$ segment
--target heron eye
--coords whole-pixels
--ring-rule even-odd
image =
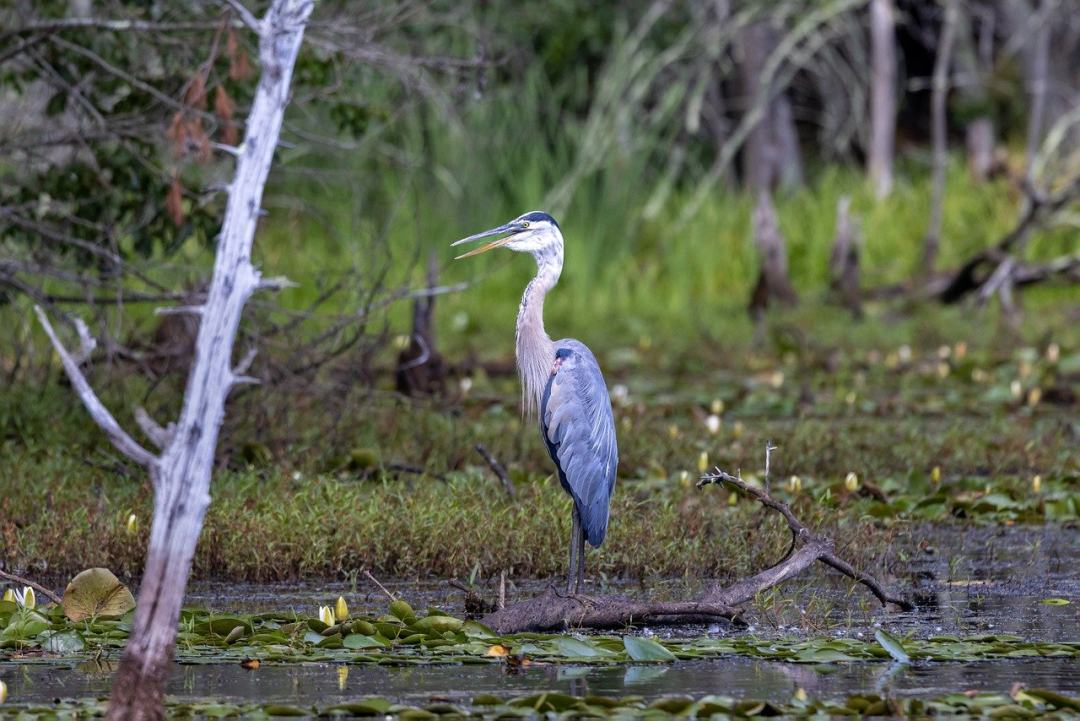
[[[522,223],[521,224],[523,228],[528,228],[530,224],[529,221],[522,221]]]

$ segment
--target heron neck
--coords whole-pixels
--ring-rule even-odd
[[[526,288],[522,298],[517,319],[516,338],[516,358],[518,370],[522,383],[522,401],[525,414],[530,415],[538,411],[542,395],[554,358],[554,344],[544,329],[543,306],[545,295],[557,284],[562,268],[562,252],[551,251],[534,253],[539,271]]]

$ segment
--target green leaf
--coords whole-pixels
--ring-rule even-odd
[[[1041,604],[1045,605],[1054,606],[1063,606],[1071,604],[1068,599],[1056,597],[1052,597],[1041,600]]]
[[[86,645],[82,637],[76,631],[69,631],[51,635],[46,641],[44,645],[44,649],[50,652],[61,654],[66,654],[79,652],[84,650]]]
[[[104,568],[93,568],[83,571],[74,577],[65,590],[62,602],[65,614],[72,621],[81,621],[91,618],[119,618],[135,607],[135,600],[129,589],[110,571]]]
[[[910,657],[900,641],[895,637],[884,630],[880,629],[875,632],[875,638],[880,645],[891,655],[894,660],[900,663],[910,663]]]
[[[630,658],[636,661],[673,661],[677,657],[654,639],[634,636],[623,636],[623,643],[626,651]]]
[[[576,658],[601,656],[610,655],[610,652],[592,643],[566,636],[559,636],[552,639],[552,644],[555,648],[555,653],[562,656]]]
[[[384,646],[380,641],[368,635],[352,633],[344,637],[343,642],[344,648],[353,649],[383,648]]]

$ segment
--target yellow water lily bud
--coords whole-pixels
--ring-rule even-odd
[[[349,672],[349,667],[345,665],[340,665],[337,670],[338,686],[340,691],[344,691],[346,689]]]
[[[335,619],[341,621],[348,619],[349,615],[349,610],[345,599],[341,596],[338,597],[335,607]]]
[[[770,375],[769,380],[770,385],[774,388],[779,388],[783,385],[785,378],[783,371],[777,370]]]
[[[846,475],[844,483],[847,490],[851,492],[856,492],[859,488],[859,480],[857,475],[853,472],[850,472]]]
[[[1027,404],[1030,406],[1037,406],[1041,399],[1041,390],[1039,387],[1035,387],[1030,389],[1027,395]]]
[[[407,334],[400,334],[394,337],[393,344],[394,348],[399,351],[407,349],[409,347],[411,340],[411,336]]]
[[[931,479],[934,484],[939,484],[941,480],[941,470],[939,466],[935,466],[931,472]]]
[[[939,362],[936,367],[936,373],[939,378],[944,379],[949,375],[950,371],[950,367],[948,363],[944,362]]]
[[[127,533],[133,535],[138,532],[138,521],[137,517],[134,513],[130,513],[128,517],[125,525]]]
[[[8,602],[15,603],[15,595],[12,589],[8,587],[5,591],[3,595],[2,600]]]
[[[1056,364],[1060,358],[1060,346],[1056,343],[1050,343],[1046,350],[1046,360],[1051,364]]]
[[[332,626],[335,625],[336,621],[334,614],[334,610],[327,606],[321,606],[319,609],[319,620],[328,626]]]
[[[8,693],[7,684],[0,680],[0,705],[6,701]]]
[[[712,413],[718,415],[723,413],[725,406],[723,399],[716,398],[711,402],[710,409]]]
[[[728,505],[733,506],[737,505],[739,499],[737,493],[731,492],[728,497]]]
[[[1010,392],[1013,398],[1017,400],[1021,398],[1023,394],[1023,390],[1021,382],[1018,380],[1013,380],[1010,385]]]
[[[733,426],[732,430],[732,434],[734,438],[739,439],[743,435],[745,428],[741,421],[737,421]]]
[[[709,466],[709,459],[707,451],[703,451],[699,454],[698,463],[698,469],[700,473],[704,473]]]
[[[706,426],[709,433],[714,434],[718,433],[722,425],[721,420],[717,414],[711,414],[706,419]]]
[[[802,488],[802,483],[801,478],[797,475],[792,475],[788,481],[788,490],[793,493],[799,493]]]
[[[885,358],[885,364],[888,369],[893,369],[897,368],[900,362],[898,354],[894,352],[889,352]]]
[[[689,488],[691,485],[691,474],[685,470],[681,470],[677,475],[677,479],[680,485],[685,488]]]
[[[1031,483],[1032,491],[1037,494],[1041,492],[1041,475],[1035,475],[1032,479]]]
[[[804,688],[798,687],[795,692],[794,697],[797,701],[804,702],[808,699],[807,693]]]
[[[678,426],[673,423],[668,426],[667,431],[669,438],[673,440],[679,437],[680,432]]]
[[[22,599],[23,597],[22,604],[25,609],[34,609],[36,606],[36,595],[34,589],[28,586],[23,589]]]

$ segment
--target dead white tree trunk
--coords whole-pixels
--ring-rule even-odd
[[[232,362],[233,347],[244,304],[256,289],[282,286],[282,280],[262,280],[250,258],[265,183],[271,166],[289,96],[293,68],[314,0],[274,0],[261,22],[233,1],[229,3],[258,34],[261,75],[248,119],[244,141],[235,151],[238,163],[229,194],[206,303],[189,309],[201,320],[180,419],[163,429],[144,413],[136,414],[148,436],[162,448],[159,456],[149,452],[124,431],[98,399],[79,369],[78,362],[66,351],[39,307],[39,316],[85,406],[119,450],[148,469],[154,492],[154,511],[148,555],[139,591],[135,620],[114,684],[108,712],[109,719],[158,719],[162,717],[163,684],[170,667],[179,613],[194,552],[210,497],[209,486],[220,426],[223,422],[226,398],[232,386],[254,380],[245,375],[254,354],[249,352],[235,367]],[[79,324],[84,352],[93,344],[83,325]]]
[[[871,134],[868,158],[868,172],[877,197],[884,198],[891,192],[893,181],[893,166],[896,124],[897,68],[894,9],[892,0],[872,0],[870,8],[872,59]]]
[[[921,270],[927,279],[932,272],[939,252],[947,165],[947,99],[953,46],[958,15],[957,0],[947,0],[946,10],[933,71],[931,110],[931,126],[933,153],[931,209],[927,232],[924,239]]]

